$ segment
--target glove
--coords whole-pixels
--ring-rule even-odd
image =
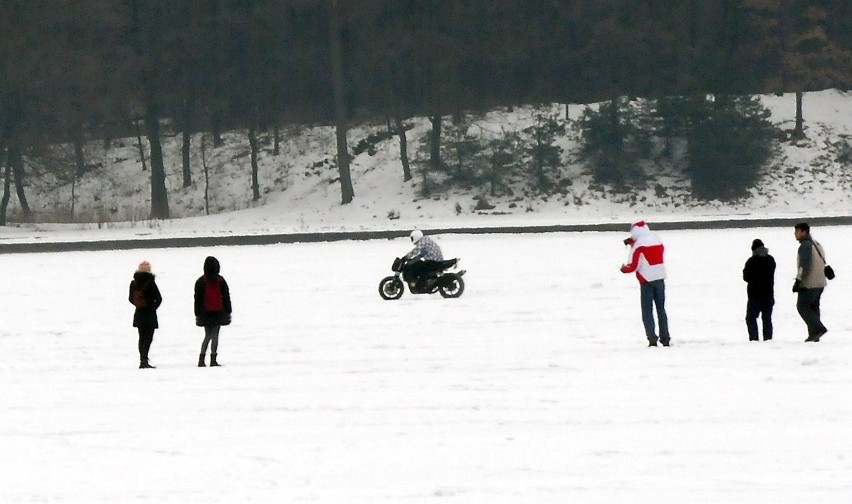
[[[626,245],[632,245],[634,241],[632,238],[626,238],[623,240],[623,244]]]
[[[196,326],[201,327],[204,325],[202,320],[200,316],[196,316],[195,319]]]
[[[792,292],[797,293],[801,290],[800,284],[800,280],[796,279],[798,280],[795,280],[792,288]]]

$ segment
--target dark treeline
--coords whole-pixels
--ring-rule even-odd
[[[345,122],[380,117],[398,121],[416,115],[432,117],[502,105],[539,102],[587,102],[628,95],[646,97],[708,93],[740,94],[852,87],[852,4],[847,0],[688,0],[677,2],[645,0],[165,0],[0,0],[0,161],[20,159],[20,151],[38,144],[133,136],[139,126],[151,144],[152,208],[168,203],[155,201],[164,174],[156,163],[160,125],[166,118],[183,133],[206,131],[216,140],[221,130],[241,128],[252,132],[285,123]],[[168,215],[167,207],[151,211],[154,216]]]

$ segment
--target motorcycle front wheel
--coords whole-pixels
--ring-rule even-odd
[[[404,286],[402,281],[395,276],[389,276],[382,279],[379,285],[379,293],[382,298],[386,300],[395,300],[400,298],[404,292]]]
[[[439,291],[442,297],[447,298],[457,298],[461,296],[464,291],[464,282],[460,276],[453,274],[447,274],[442,278],[442,282],[439,287]]]

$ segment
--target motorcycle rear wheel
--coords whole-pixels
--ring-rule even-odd
[[[395,300],[400,298],[404,292],[404,286],[402,281],[395,276],[389,276],[381,280],[378,289],[381,297],[386,300]]]
[[[445,275],[439,288],[439,292],[443,298],[457,298],[461,296],[464,291],[465,286],[462,277],[452,273]]]

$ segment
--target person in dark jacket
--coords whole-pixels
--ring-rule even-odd
[[[750,341],[759,341],[757,318],[761,317],[764,342],[773,338],[772,312],[774,305],[774,278],[776,267],[776,262],[760,239],[755,239],[751,244],[752,255],[746,262],[743,271],[743,279],[747,284],[747,293],[746,324]]]
[[[155,281],[155,277],[151,272],[151,266],[149,262],[143,261],[139,265],[129,286],[129,302],[135,306],[133,325],[138,331],[138,349],[140,357],[139,369],[154,368],[149,362],[149,351],[152,343],[155,330],[158,326],[157,310],[162,302],[162,297]]]
[[[232,309],[228,284],[220,274],[220,262],[214,257],[210,256],[205,259],[203,267],[204,274],[196,281],[194,291],[194,310],[197,326],[204,327],[205,335],[201,348],[201,352],[199,358],[198,367],[205,367],[205,357],[208,345],[211,345],[211,355],[210,366],[220,366],[217,360],[218,348],[218,338],[221,325],[230,325]]]

